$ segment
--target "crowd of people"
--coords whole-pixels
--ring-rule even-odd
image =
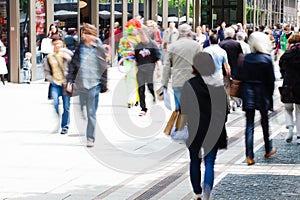
[[[299,80],[300,70],[296,67],[300,66],[300,35],[294,31],[290,25],[277,26],[273,28],[261,26],[254,29],[248,29],[240,23],[229,26],[224,22],[214,29],[209,29],[205,26],[197,26],[194,33],[190,24],[181,24],[177,28],[175,22],[170,22],[168,28],[162,32],[154,20],[149,20],[144,23],[138,17],[128,21],[125,26],[125,33],[120,33],[119,24],[115,22],[115,42],[109,41],[109,45],[114,45],[121,64],[127,69],[125,78],[128,102],[123,102],[130,109],[134,104],[141,107],[140,117],[146,116],[149,110],[146,101],[145,84],[147,86],[155,104],[157,98],[153,86],[154,71],[162,68],[161,86],[166,91],[173,90],[174,95],[175,109],[187,117],[189,136],[186,144],[190,157],[190,176],[194,194],[193,199],[209,199],[214,180],[214,166],[218,149],[227,147],[227,136],[226,127],[227,115],[240,107],[245,113],[246,126],[245,131],[245,148],[246,164],[251,165],[255,164],[254,147],[254,119],[256,110],[260,111],[265,149],[264,159],[267,159],[275,155],[277,150],[269,136],[269,124],[268,113],[273,110],[273,98],[275,78],[274,71],[274,66],[278,64],[281,70],[284,92],[280,90],[281,98],[285,108],[286,124],[288,131],[285,139],[289,144],[293,139],[295,125],[297,132],[297,143],[300,144],[300,84]],[[95,129],[99,95],[103,82],[104,73],[108,67],[107,63],[110,57],[107,45],[102,43],[97,28],[90,24],[86,24],[82,27],[79,45],[64,48],[63,39],[50,28],[48,37],[51,43],[47,52],[45,50],[45,67],[46,79],[51,83],[50,95],[53,100],[56,113],[59,118],[59,97],[62,96],[64,111],[60,126],[61,134],[68,133],[70,113],[70,97],[76,93],[80,98],[80,105],[86,107],[88,123],[86,129],[87,147],[93,147],[96,135]],[[231,90],[232,80],[241,80],[240,96],[231,96]],[[201,186],[201,162],[203,157],[205,165],[205,174],[203,184]],[[296,119],[294,123],[293,113],[294,107],[296,111]],[[204,150],[203,156],[200,149]],[[217,125],[212,127],[211,123]]]

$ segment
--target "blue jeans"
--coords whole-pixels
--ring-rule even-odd
[[[84,89],[80,90],[79,97],[80,101],[80,105],[82,108],[85,104],[86,106],[87,114],[87,118],[88,122],[87,123],[87,127],[86,132],[87,140],[93,142],[95,141],[95,137],[96,119],[96,114],[98,106],[99,97],[100,89],[100,85],[98,85],[90,89]]]
[[[245,139],[246,153],[246,157],[253,158],[254,158],[253,146],[254,144],[254,124],[255,110],[253,109],[249,109],[247,110],[246,111],[246,126]],[[261,118],[261,124],[263,132],[265,147],[265,152],[268,153],[272,150],[272,142],[273,141],[269,140],[269,129],[268,114],[268,110],[260,110]]]
[[[178,110],[180,109],[180,101],[182,89],[184,87],[173,87],[175,102],[175,109]]]
[[[70,96],[66,95],[63,94],[64,87],[62,86],[56,85],[55,83],[51,83],[51,89],[50,93],[53,100],[54,107],[57,114],[58,116],[59,114],[59,97],[62,96],[63,104],[63,112],[61,124],[61,128],[63,129],[67,129],[69,128],[70,118]]]
[[[200,148],[195,147],[191,147],[189,148],[190,158],[190,178],[194,193],[196,194],[200,194],[202,193],[201,180],[201,155],[198,154],[200,153],[201,154]],[[203,186],[203,190],[205,194],[209,197],[211,191],[213,187],[214,179],[214,166],[216,157],[218,150],[217,148],[214,148],[204,156],[205,172]]]

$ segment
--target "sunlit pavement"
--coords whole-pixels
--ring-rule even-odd
[[[77,98],[72,98],[70,130],[68,134],[53,133],[54,124],[56,120],[51,100],[47,99],[48,84],[42,81],[34,82],[30,84],[16,84],[8,83],[4,86],[0,84],[0,156],[1,160],[0,169],[0,199],[55,199],[109,199],[113,200],[124,199],[190,199],[192,195],[188,169],[188,156],[184,144],[174,142],[163,134],[163,128],[171,111],[165,109],[162,102],[153,103],[151,95],[147,93],[147,103],[150,109],[145,117],[138,117],[140,107],[127,108],[127,102],[122,101],[124,89],[124,74],[114,67],[109,69],[109,91],[100,95],[97,116],[98,125],[95,147],[91,149],[85,148],[85,123],[83,116],[78,107]],[[264,160],[262,132],[260,125],[260,115],[256,113],[255,146],[255,156],[256,164],[248,167],[244,161],[244,133],[245,123],[244,114],[241,109],[231,113],[227,124],[229,143],[228,149],[219,152],[215,168],[216,173],[215,184],[212,195],[212,199],[299,199],[300,171],[299,145],[294,140],[288,145],[284,140],[285,131],[283,109],[278,93],[277,86],[281,84],[276,67],[276,87],[274,97],[274,112],[270,112],[270,132],[278,151],[274,158]],[[157,79],[155,88],[159,86]]]

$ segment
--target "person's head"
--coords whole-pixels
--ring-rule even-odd
[[[170,22],[169,24],[169,28],[171,28],[171,29],[175,28],[175,23],[174,22]]]
[[[98,37],[98,33],[97,28],[93,25],[87,23],[83,25],[82,30],[82,38],[85,42],[86,44],[90,44],[91,42],[96,41],[96,40]]]
[[[142,43],[146,44],[149,43],[149,35],[148,31],[149,31],[147,27],[145,26],[141,27],[143,28],[138,29],[138,34]]]
[[[288,25],[286,25],[283,29],[286,34],[289,34],[291,31],[291,27]]]
[[[196,28],[196,32],[197,34],[201,34],[202,33],[202,29],[201,26],[197,26]]]
[[[210,44],[218,44],[218,38],[217,34],[211,34],[209,37]]]
[[[270,55],[272,48],[272,44],[270,40],[268,35],[267,35],[262,32],[253,32],[249,37],[248,43],[251,51],[253,53],[259,53],[268,54]]]
[[[179,25],[178,29],[179,35],[179,37],[187,37],[191,36],[191,30],[192,32],[191,26],[185,23],[180,25]]]
[[[224,29],[226,26],[226,22],[224,20],[221,24],[221,28]]]
[[[246,40],[245,39],[245,33],[241,32],[238,32],[236,35],[237,40],[242,41]]]
[[[119,22],[115,22],[114,24],[114,28],[119,28],[120,24],[119,26]]]
[[[56,24],[52,24],[49,26],[48,37],[52,37],[52,35],[57,34],[58,34],[58,26]]]
[[[300,43],[300,35],[298,34],[294,34],[289,37],[288,42],[290,45],[293,44]]]
[[[150,28],[154,27],[154,21],[152,20],[147,20],[146,22],[146,26]]]
[[[125,26],[127,34],[130,35],[131,35],[135,36],[137,33],[137,29],[141,28],[142,26],[142,24],[138,20],[134,18],[134,19],[129,20],[126,24]]]
[[[196,54],[193,59],[193,73],[194,75],[209,76],[213,74],[214,74],[215,70],[215,65],[213,60],[210,54],[205,52],[200,52]]]
[[[227,38],[233,38],[235,33],[235,30],[231,27],[229,27],[225,29],[224,33],[224,37]]]
[[[30,59],[31,59],[32,55],[30,52],[26,52],[25,54],[25,58]]]
[[[62,47],[63,49],[63,39],[57,34],[53,36],[52,39],[52,44],[54,48],[54,52],[58,53],[59,52]]]

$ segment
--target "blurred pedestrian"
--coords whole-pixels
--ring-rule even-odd
[[[295,118],[296,118],[295,122],[297,133],[297,144],[300,144],[300,34],[295,34],[289,37],[288,42],[289,47],[287,51],[281,56],[279,63],[280,68],[285,71],[283,82],[283,86],[291,89],[293,95],[293,99],[286,99],[289,101],[284,101],[285,110],[286,128],[288,129],[288,133],[285,138],[286,142],[290,143],[293,139],[294,120],[293,113],[295,107]]]
[[[179,104],[181,92],[183,86],[186,81],[193,77],[192,71],[193,71],[192,67],[193,63],[193,58],[197,53],[202,51],[202,49],[199,44],[199,43],[191,39],[191,26],[187,24],[183,24],[178,27],[179,39],[173,42],[168,48],[167,55],[165,61],[163,71],[162,83],[163,87],[168,88],[169,81],[172,76],[172,87],[174,91],[175,105],[177,111],[180,107],[180,104]]]
[[[214,76],[214,80],[222,81],[221,82],[224,86],[224,78],[222,68],[224,65],[224,71],[225,69],[226,76],[230,76],[231,71],[230,66],[228,62],[227,54],[225,50],[221,48],[218,44],[218,36],[215,34],[213,34],[209,36],[210,44],[211,45],[203,49],[203,52],[209,53],[212,57],[215,65],[215,73],[211,76]]]
[[[219,43],[220,47],[224,49],[226,52],[228,57],[228,61],[231,68],[231,74],[230,76],[226,76],[225,71],[224,69],[224,81],[226,90],[228,97],[228,108],[230,111],[232,107],[233,111],[235,110],[236,106],[238,107],[240,106],[240,102],[239,98],[235,97],[232,97],[233,101],[233,102],[232,106],[230,104],[230,89],[231,79],[238,79],[238,63],[239,57],[240,59],[243,54],[243,52],[240,43],[233,39],[235,35],[235,30],[231,27],[227,27],[229,28],[225,28],[224,35],[225,39],[221,42]]]
[[[246,157],[246,161],[249,166],[255,164],[253,148],[254,138],[254,124],[255,110],[259,110],[261,117],[261,124],[263,132],[263,136],[265,145],[265,153],[264,157],[268,158],[276,153],[276,148],[272,146],[272,142],[269,138],[269,126],[268,111],[273,109],[273,101],[272,97],[273,95],[275,78],[273,64],[270,54],[272,47],[268,36],[261,32],[253,32],[249,38],[249,42],[251,53],[245,55],[242,71],[242,89],[241,93],[243,102],[243,109],[246,114],[246,128],[245,135]]]
[[[277,59],[280,60],[280,58],[287,49],[288,45],[288,41],[289,37],[294,33],[291,32],[291,28],[290,25],[285,25],[287,26],[284,26],[282,35],[280,37],[280,48],[278,52],[278,56]],[[280,69],[281,76],[282,80],[284,77],[284,73],[285,73],[284,69]]]
[[[87,140],[86,147],[92,147],[94,146],[96,130],[96,113],[98,108],[99,94],[101,91],[101,87],[100,87],[102,75],[107,68],[107,61],[106,63],[107,52],[103,46],[102,43],[98,37],[98,32],[96,27],[87,23],[82,26],[82,39],[79,46],[78,45],[76,49],[73,57],[69,66],[69,72],[67,78],[67,92],[72,93],[71,86],[74,82],[77,88],[76,93],[79,93],[80,107],[86,106],[87,117],[87,121],[86,134]]]
[[[248,43],[245,42],[246,35],[245,33],[240,31],[240,32],[237,33],[236,36],[237,41],[240,43],[242,50],[244,55],[250,53],[251,53],[251,51]]]
[[[30,52],[26,52],[25,54],[25,58],[24,58],[22,66],[23,76],[23,83],[25,83],[30,84],[31,76],[31,70],[32,66],[31,61],[32,54]]]
[[[128,100],[127,104],[128,108],[131,108],[133,104],[137,106],[139,101],[138,90],[137,82],[136,77],[137,69],[134,55],[135,51],[134,51],[136,46],[140,41],[138,36],[137,35],[137,29],[142,27],[141,22],[136,19],[131,19],[133,20],[129,20],[126,24],[126,34],[120,40],[118,50],[119,55],[123,60],[123,66],[125,66],[126,70],[126,75],[125,77],[127,94],[128,96]],[[134,98],[133,103],[130,99],[132,93],[134,93]]]
[[[4,86],[5,84],[5,80],[4,75],[8,73],[8,71],[5,59],[3,56],[6,54],[6,48],[2,41],[0,39],[0,77],[3,84]]]
[[[52,100],[53,98],[53,103],[57,117],[58,125],[56,126],[54,131],[57,132],[59,128],[59,121],[60,117],[59,108],[59,99],[61,95],[63,102],[63,111],[60,128],[61,128],[61,134],[67,134],[68,132],[70,120],[70,96],[65,92],[66,82],[67,84],[66,77],[68,73],[68,65],[71,60],[73,53],[69,50],[63,47],[63,40],[60,36],[56,35],[52,37],[52,44],[54,48],[54,52],[47,55],[47,61],[44,62],[45,77],[49,81],[51,85],[50,94]]]
[[[225,39],[224,34],[224,32],[226,27],[226,23],[224,20],[221,24],[220,28],[217,33],[218,34],[218,38],[220,42],[224,40]]]
[[[46,38],[43,38],[41,44],[41,52],[42,52],[44,57],[48,55],[49,53],[53,53],[54,48],[52,44],[52,38],[54,35],[58,35],[59,33],[58,26],[55,24],[51,24],[49,27],[48,33]]]
[[[194,194],[192,200],[198,200],[202,199],[209,200],[214,181],[214,167],[218,149],[227,148],[227,134],[225,126],[227,119],[227,107],[226,94],[223,82],[218,79],[215,79],[215,66],[211,56],[207,53],[198,53],[194,56],[193,63],[193,71],[194,77],[190,79],[184,84],[180,101],[181,107],[181,114],[187,118],[187,122],[189,137],[186,144],[189,151],[190,161],[190,179]],[[202,158],[204,161],[205,168],[203,184],[201,186],[201,164]],[[201,149],[203,149],[203,155],[201,150]],[[216,39],[218,41],[217,36]]]
[[[175,28],[175,24],[174,22],[170,22],[169,24],[169,28],[166,29],[163,34],[163,40],[162,45],[163,43],[163,49],[167,49],[168,45],[172,44],[174,42],[178,39],[179,35],[179,33],[176,27]]]
[[[144,28],[138,29],[138,35],[140,38],[141,42],[139,42],[135,48],[135,58],[137,65],[138,70],[136,75],[138,84],[138,91],[140,99],[140,103],[141,111],[138,116],[145,116],[148,110],[146,106],[145,97],[145,85],[147,82],[147,86],[149,90],[153,97],[153,102],[155,102],[155,95],[153,85],[153,76],[155,68],[155,64],[160,60],[160,54],[161,56],[159,49],[154,40],[149,39],[148,29],[146,27],[142,27]]]

